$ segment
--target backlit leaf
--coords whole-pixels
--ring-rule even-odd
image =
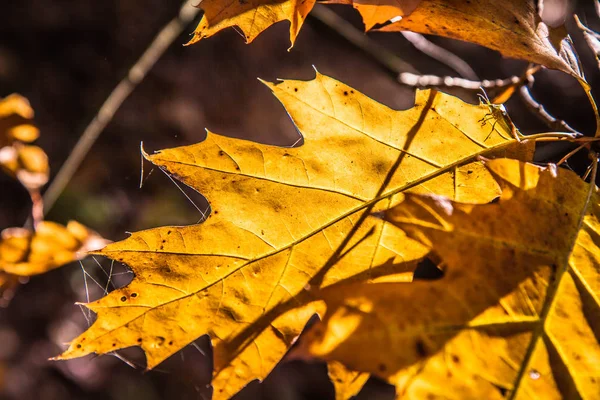
[[[316,0],[235,0],[231,1],[215,0],[204,0],[197,5],[205,12],[195,32],[193,37],[188,44],[192,44],[211,36],[223,29],[230,27],[238,27],[242,32],[246,43],[250,43],[263,31],[275,23],[286,20],[290,22],[290,41],[292,47],[308,13],[312,10]]]
[[[443,278],[428,282],[336,285],[324,290],[323,297],[328,307],[324,320],[313,327],[303,343],[303,350],[326,359],[339,361],[353,369],[373,373],[396,385],[398,398],[418,399],[441,396],[452,398],[574,399],[594,399],[600,392],[600,259],[600,199],[593,189],[572,172],[551,166],[544,168],[511,160],[492,160],[486,164],[504,189],[499,203],[484,205],[461,204],[441,197],[409,194],[399,206],[387,212],[386,218],[431,248],[446,266]],[[370,343],[368,351],[357,351],[359,344]]]
[[[37,190],[46,184],[49,178],[49,164],[47,155],[40,147],[31,145],[24,145],[20,143],[13,143],[12,145],[4,147],[0,149],[0,167],[11,176],[18,179],[28,190]]]
[[[342,364],[336,361],[332,361],[327,364],[329,377],[335,388],[336,400],[346,400],[358,394],[358,393],[367,381],[369,377],[368,373],[353,371],[348,369]]]
[[[70,262],[81,259],[86,255],[88,251],[96,250],[106,245],[107,241],[103,239],[97,234],[75,221],[71,221],[65,226],[50,221],[41,221],[34,232],[24,228],[7,228],[2,231],[0,243],[0,271],[12,275],[25,277],[40,274],[59,267]]]
[[[401,111],[392,110],[334,79],[319,74],[311,81],[288,80],[267,85],[282,103],[305,140],[299,147],[283,148],[229,138],[212,133],[200,144],[164,150],[146,158],[206,196],[212,208],[209,218],[200,224],[186,227],[163,227],[135,233],[128,239],[108,246],[100,253],[130,266],[137,276],[128,286],[86,306],[98,314],[96,322],[73,342],[61,358],[70,358],[92,353],[105,353],[129,346],[140,346],[146,354],[148,368],[152,368],[204,333],[210,335],[214,348],[214,399],[229,398],[253,379],[263,379],[282,357],[310,317],[323,306],[312,301],[316,290],[344,279],[370,281],[384,275],[410,273],[427,251],[426,247],[408,238],[397,228],[370,213],[389,208],[403,191],[435,193],[485,203],[498,196],[499,188],[487,170],[474,160],[478,155],[522,150],[503,123],[481,125],[478,121],[490,112],[487,105],[469,105],[449,95],[429,90],[417,91],[414,107]]]
[[[35,114],[27,99],[17,94],[12,94],[0,100],[0,148],[10,144],[16,140],[27,143],[35,141],[39,135],[39,130],[30,122]]]

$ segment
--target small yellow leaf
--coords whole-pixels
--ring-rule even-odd
[[[27,99],[17,94],[12,94],[0,100],[0,148],[10,144],[15,140],[27,143],[35,141],[39,135],[39,130],[31,124],[34,113]]]
[[[334,386],[335,390],[336,400],[347,400],[357,395],[367,381],[369,377],[368,373],[353,371],[348,369],[342,364],[335,361],[327,362],[328,374],[330,379]]]
[[[275,23],[286,20],[290,22],[290,41],[292,47],[308,13],[312,10],[316,0],[236,0],[232,1],[212,0],[204,0],[197,5],[205,12],[195,32],[193,37],[188,44],[192,44],[211,36],[223,29],[230,27],[237,26],[243,33],[246,43],[250,43],[263,31]]]
[[[516,399],[547,398],[595,398],[600,392],[600,345],[598,341],[600,306],[600,199],[593,188],[571,172],[551,166],[544,168],[511,160],[493,160],[485,164],[504,188],[499,203],[483,205],[461,204],[441,197],[407,194],[404,202],[388,212],[386,218],[432,249],[446,266],[443,279],[428,282],[337,285],[322,291],[328,309],[322,323],[315,324],[302,343],[302,349],[310,354],[341,362],[353,369],[373,373],[396,385],[398,398],[419,399],[444,395],[453,398],[503,398],[505,393]],[[368,352],[356,351],[367,342],[372,344]]]
[[[478,121],[490,112],[486,105],[469,105],[452,96],[429,90],[417,91],[415,106],[398,112],[376,102],[339,81],[319,74],[311,81],[288,80],[267,85],[280,100],[305,140],[300,147],[287,148],[265,145],[209,133],[200,144],[161,151],[146,158],[207,197],[212,211],[207,221],[188,227],[163,227],[135,233],[128,239],[108,246],[100,253],[132,267],[136,277],[130,284],[87,306],[99,316],[89,329],[73,341],[60,358],[78,357],[94,352],[100,354],[131,346],[140,346],[146,354],[148,368],[152,368],[201,335],[210,335],[214,348],[214,399],[229,398],[253,379],[263,379],[279,361],[312,315],[320,309],[313,297],[314,291],[345,279],[371,281],[381,276],[411,273],[428,249],[407,237],[395,226],[371,215],[371,211],[381,211],[398,202],[405,191],[425,191],[486,203],[499,195],[499,187],[475,158],[521,147],[502,123],[481,126]]]
[[[97,234],[74,221],[70,221],[66,227],[56,223],[43,221],[38,224],[35,232],[22,228],[9,228],[2,231],[0,245],[0,271],[14,276],[29,276],[43,273],[84,257],[88,251],[96,250],[108,243]]]
[[[48,158],[46,154],[40,147],[31,145],[23,145],[22,143],[16,142],[9,146],[6,146],[0,149],[0,166],[10,175],[16,178],[29,190],[37,190],[46,184],[49,178],[49,167]]]
[[[365,27],[365,31],[371,30],[375,25],[386,23],[394,18],[408,16],[413,12],[422,0],[361,0],[357,1],[349,0],[328,0],[323,2],[326,4],[346,4],[351,5],[361,14]]]

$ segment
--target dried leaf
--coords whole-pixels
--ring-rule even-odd
[[[286,20],[290,22],[290,42],[292,47],[306,17],[315,4],[316,0],[235,0],[227,3],[220,0],[204,0],[197,5],[205,12],[195,32],[193,37],[188,44],[192,44],[211,36],[223,29],[230,27],[238,27],[242,32],[246,43],[250,43],[263,31],[275,23]]]
[[[572,172],[551,166],[544,168],[511,160],[493,160],[486,165],[504,188],[499,203],[484,205],[461,204],[438,196],[407,195],[402,204],[387,212],[386,218],[431,248],[446,266],[444,277],[436,281],[417,281],[407,284],[336,285],[324,290],[323,297],[327,305],[326,317],[310,331],[302,345],[302,350],[314,355],[341,362],[351,368],[375,374],[396,385],[398,397],[419,399],[440,396],[455,398],[503,398],[505,394],[516,399],[545,398],[595,398],[600,391],[600,301],[600,199],[593,189]],[[367,341],[370,345],[368,352],[356,350]]]
[[[8,228],[2,231],[0,245],[0,271],[15,276],[30,276],[40,274],[59,267],[70,262],[81,259],[90,251],[96,250],[106,245],[108,242],[97,234],[75,221],[70,221],[66,227],[56,223],[43,221],[38,224],[35,232],[22,228]]]
[[[329,0],[322,2],[326,4],[343,4],[352,5],[361,14],[365,27],[365,31],[371,30],[375,25],[386,23],[396,17],[402,17],[410,15],[419,5],[422,0],[359,0],[355,1],[351,0]]]
[[[40,147],[31,145],[24,145],[18,142],[16,142],[11,145],[0,148],[0,165],[7,173],[20,181],[23,186],[29,190],[38,190],[48,182],[49,176],[49,164],[47,155]]]
[[[107,353],[123,347],[138,346],[145,351],[148,368],[152,368],[201,335],[210,334],[214,348],[214,399],[229,398],[253,379],[263,379],[279,361],[321,303],[313,302],[313,291],[344,279],[372,280],[380,276],[412,271],[427,249],[406,237],[399,229],[369,214],[394,204],[399,193],[408,190],[432,192],[486,203],[498,195],[499,187],[479,162],[472,162],[478,155],[506,151],[518,146],[503,123],[482,125],[478,121],[490,112],[488,106],[467,104],[452,96],[429,90],[417,91],[414,108],[397,112],[329,77],[319,74],[311,81],[284,81],[267,85],[281,101],[305,140],[300,147],[282,148],[209,134],[200,144],[165,150],[146,158],[207,197],[213,211],[204,223],[186,227],[164,227],[135,233],[127,240],[109,245],[99,253],[130,266],[137,277],[128,285],[86,306],[98,314],[97,322],[72,342],[61,358],[71,358],[93,353]]]
[[[593,53],[595,57],[597,65],[600,70],[600,34],[590,29],[583,24],[580,20],[576,14],[575,16],[575,20],[578,26],[582,32],[585,40],[589,48]]]
[[[432,34],[475,43],[498,51],[505,56],[524,60],[564,72],[576,78],[584,90],[593,109],[596,120],[596,136],[600,136],[600,117],[596,103],[591,94],[591,88],[586,80],[577,54],[565,27],[552,28],[543,23],[533,1],[513,0],[475,0],[471,1],[457,0],[422,0],[415,10],[409,15],[380,29],[387,32],[407,30],[425,34]]]
[[[342,364],[336,361],[332,361],[327,364],[329,377],[334,386],[335,390],[336,400],[347,400],[356,395],[357,395],[367,381],[369,377],[368,373],[353,371],[348,369]]]
[[[525,60],[565,72],[583,81],[583,73],[570,39],[563,28],[553,29],[544,24],[538,14],[533,1],[513,0],[477,0],[466,2],[462,0],[422,0],[416,9],[409,15],[381,29],[383,31],[397,31],[406,30],[427,34],[432,34],[475,43],[498,51],[508,57]]]
[[[17,94],[12,94],[0,100],[0,148],[11,144],[15,141],[20,141],[26,143],[34,142],[39,136],[39,130],[31,124],[34,113],[27,99]]]

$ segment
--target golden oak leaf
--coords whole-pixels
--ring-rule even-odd
[[[386,218],[432,249],[446,266],[443,278],[435,281],[415,281],[411,283],[355,284],[333,286],[322,291],[327,309],[323,322],[315,325],[303,340],[301,351],[343,363],[350,368],[375,374],[396,385],[398,398],[427,398],[496,399],[569,398],[594,399],[600,392],[600,199],[593,188],[571,172],[551,165],[543,168],[513,160],[500,159],[487,162],[487,166],[504,189],[498,203],[483,205],[461,204],[441,197],[407,194],[403,202],[386,213]],[[369,343],[369,351],[358,351],[365,343]]]
[[[0,100],[0,148],[10,144],[15,141],[19,141],[27,143],[32,142],[38,138],[39,132],[37,128],[30,123],[35,113],[29,103],[25,98],[17,94],[12,94]]]
[[[290,41],[292,47],[308,13],[312,10],[316,0],[234,0],[230,1],[214,0],[203,0],[198,6],[205,12],[189,43],[193,44],[226,28],[236,26],[242,31],[246,43],[250,43],[263,31],[275,23],[286,20],[290,22]]]
[[[396,202],[395,196],[406,190],[432,192],[486,203],[497,196],[500,188],[479,162],[470,162],[479,155],[505,151],[517,145],[504,123],[481,125],[478,121],[490,112],[486,105],[469,105],[449,95],[429,90],[417,91],[414,107],[398,112],[374,101],[345,84],[317,73],[315,80],[265,83],[282,103],[305,140],[300,147],[287,148],[265,145],[209,133],[200,144],[161,151],[146,158],[208,198],[212,211],[206,222],[186,227],[163,227],[135,233],[128,239],[108,246],[99,253],[131,266],[136,278],[129,284],[86,306],[98,314],[95,324],[73,341],[60,358],[72,358],[95,352],[99,354],[130,346],[142,347],[150,369],[204,333],[210,335],[214,348],[214,399],[230,397],[254,379],[263,379],[283,356],[321,303],[313,301],[313,291],[344,279],[372,280],[380,276],[414,271],[415,264],[425,256],[427,248],[409,239],[397,228],[369,214],[387,208]]]
[[[94,232],[75,221],[71,221],[65,226],[50,221],[42,221],[37,226],[35,232],[24,228],[7,228],[2,231],[0,243],[0,271],[6,274],[25,277],[40,274],[59,267],[70,262],[82,259],[88,251],[96,250],[106,245],[107,241]],[[5,276],[5,281],[9,278]]]

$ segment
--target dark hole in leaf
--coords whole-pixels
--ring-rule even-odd
[[[428,353],[425,345],[423,341],[419,339],[418,339],[415,344],[415,349],[417,353],[420,357],[423,357],[427,356],[427,352]]]
[[[505,397],[508,392],[508,390],[506,388],[502,387],[497,387],[497,388],[500,393],[502,397]]]
[[[442,278],[444,274],[442,270],[438,267],[436,263],[428,257],[427,257],[419,262],[414,272],[414,279],[433,280]]]

